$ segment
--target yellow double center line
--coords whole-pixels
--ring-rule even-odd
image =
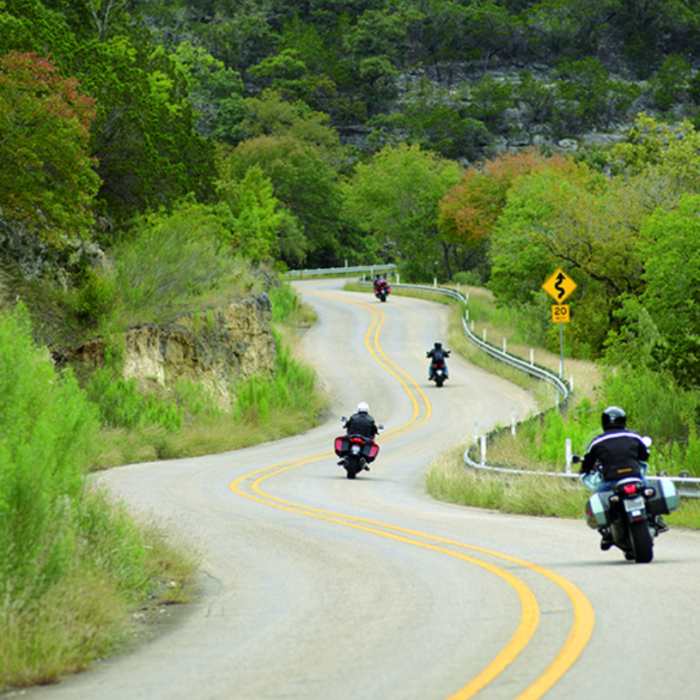
[[[469,700],[501,674],[526,647],[536,631],[541,615],[536,597],[524,582],[506,569],[465,554],[461,550],[469,550],[528,569],[552,581],[566,593],[572,605],[574,619],[569,635],[556,657],[543,673],[514,700],[535,700],[542,697],[570,668],[584,649],[591,635],[595,616],[590,602],[575,585],[563,577],[538,565],[501,553],[433,535],[372,520],[302,505],[269,494],[261,489],[261,484],[272,477],[299,466],[328,458],[333,452],[329,450],[299,459],[267,466],[239,477],[230,484],[230,488],[237,494],[270,506],[339,524],[419,547],[440,552],[480,567],[498,576],[514,588],[521,602],[521,619],[515,632],[507,644],[479,674],[447,700]],[[426,395],[416,382],[389,360],[379,345],[378,336],[385,319],[385,314],[366,304],[323,294],[314,294],[367,308],[374,316],[365,338],[365,344],[374,359],[400,382],[413,403],[413,416],[407,423],[385,434],[383,440],[392,439],[424,424],[431,415],[431,405]],[[424,418],[416,423],[421,411],[418,402],[402,375],[422,397],[426,410]],[[242,482],[251,480],[250,493],[242,490]],[[374,337],[374,350],[371,341],[374,330]]]

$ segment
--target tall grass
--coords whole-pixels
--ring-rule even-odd
[[[499,510],[504,512],[553,517],[581,517],[589,493],[575,484],[560,480],[536,475],[526,476],[514,475],[510,477],[479,473],[464,468],[462,456],[469,442],[464,442],[449,449],[428,466],[425,483],[427,491],[435,498],[459,504]]]
[[[127,609],[152,596],[162,576],[177,579],[178,596],[196,568],[196,557],[168,547],[151,532],[136,524],[123,510],[109,503],[104,494],[89,489],[85,477],[99,444],[97,413],[69,371],[57,375],[47,352],[32,343],[28,312],[21,305],[13,312],[0,316],[0,690],[56,680],[65,671],[82,669],[120,641]]]
[[[315,403],[309,399],[313,397],[316,380],[315,372],[310,368],[302,365],[292,357],[289,348],[283,345],[279,333],[273,332],[278,345],[277,358],[277,368],[274,378],[252,377],[240,387],[236,400],[232,419],[256,424],[269,425],[273,411],[277,413],[292,410],[304,413],[312,425],[315,418],[314,413],[317,407]]]
[[[164,320],[176,313],[190,309],[199,301],[206,306],[231,297],[240,298],[250,291],[257,282],[246,261],[235,258],[227,248],[223,248],[217,235],[217,219],[211,212],[199,211],[194,217],[185,204],[169,215],[152,214],[139,220],[128,237],[117,243],[112,250],[116,270],[115,285],[127,325]]]

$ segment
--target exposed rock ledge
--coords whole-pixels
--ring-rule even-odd
[[[164,389],[172,389],[179,380],[198,382],[207,388],[219,405],[226,410],[230,409],[235,395],[236,384],[254,375],[273,375],[276,368],[276,344],[271,333],[271,303],[266,293],[260,293],[222,308],[184,314],[165,326],[149,325],[128,330],[124,337],[124,358],[123,375],[125,379],[136,378],[139,384],[154,382]],[[62,359],[75,367],[79,374],[104,364],[105,340],[98,338],[65,353]]]

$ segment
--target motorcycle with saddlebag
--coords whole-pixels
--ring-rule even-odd
[[[371,438],[357,434],[347,434],[335,438],[334,445],[335,454],[340,458],[339,464],[344,467],[348,479],[354,479],[358,474],[364,470],[369,470],[369,464],[374,461],[379,451],[379,445]],[[345,426],[347,419],[343,416],[341,420]],[[378,428],[383,429],[382,424]]]
[[[673,481],[666,478],[659,478],[650,483],[646,481],[647,464],[641,463],[642,478],[629,477],[618,480],[608,489],[597,491],[603,479],[598,469],[580,476],[582,483],[590,490],[594,492],[588,500],[585,509],[586,521],[590,528],[598,530],[602,534],[601,548],[605,551],[615,546],[623,552],[627,560],[645,564],[652,561],[654,538],[668,529],[661,517],[677,509],[680,503],[680,497]],[[575,455],[572,460],[575,464],[581,462],[581,458]]]

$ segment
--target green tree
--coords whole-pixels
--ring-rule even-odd
[[[251,167],[258,166],[274,186],[274,196],[280,200],[299,223],[300,230],[308,244],[308,261],[311,266],[335,265],[339,263],[340,248],[338,238],[341,208],[340,190],[337,170],[330,164],[327,151],[312,142],[300,139],[290,134],[260,136],[241,142],[224,160],[220,171],[222,180],[230,179],[241,182]]]
[[[647,287],[640,301],[648,311],[662,337],[656,344],[654,358],[658,366],[669,370],[682,387],[697,389],[700,385],[700,222],[698,214],[700,210],[700,194],[687,194],[682,196],[676,208],[669,210],[658,208],[644,220],[640,230],[642,241],[640,252],[645,261],[644,277]]]
[[[199,134],[206,136],[212,136],[218,140],[234,145],[237,131],[245,113],[244,96],[244,86],[239,73],[225,66],[223,62],[215,58],[202,47],[194,45],[190,40],[179,44],[173,57],[186,76],[190,101],[197,116],[196,129]]]
[[[700,134],[688,119],[672,125],[641,113],[637,118],[634,125],[628,132],[626,142],[618,144],[610,151],[609,160],[616,172],[629,176],[643,176],[656,172],[669,179],[670,183],[676,187],[679,193],[685,191],[700,192],[700,171],[697,166],[697,154],[700,150]]]
[[[579,61],[563,62],[557,71],[558,77],[556,88],[558,102],[555,114],[556,127],[562,135],[570,134],[593,128],[608,128],[623,118],[639,91],[634,85],[621,81],[611,80],[607,71],[598,58],[587,57]]]
[[[387,145],[367,164],[358,164],[354,176],[343,186],[345,214],[363,229],[377,237],[381,247],[394,259],[399,260],[403,270],[411,279],[430,280],[437,272],[436,265],[444,266],[445,275],[448,280],[452,275],[449,244],[440,234],[437,223],[439,201],[460,179],[460,168],[455,162],[446,160],[429,151],[425,151],[416,145],[400,144],[396,146]]]
[[[405,107],[399,112],[377,115],[368,121],[368,125],[374,129],[369,138],[371,144],[382,146],[386,143],[397,143],[402,140],[410,144],[417,144],[427,150],[435,151],[444,157],[453,159],[464,158],[471,161],[480,160],[488,154],[493,142],[493,137],[483,123],[475,119],[462,117],[457,107],[450,104],[451,98],[447,90],[433,88],[426,80],[409,92],[405,99]]]
[[[188,85],[181,69],[162,47],[153,46],[149,29],[138,17],[130,21],[124,12],[113,12],[102,40],[87,3],[71,4],[66,14],[45,7],[39,0],[6,0],[3,23],[12,29],[0,39],[0,53],[17,48],[45,52],[48,48],[63,74],[77,78],[85,92],[96,101],[98,111],[92,127],[89,154],[99,160],[97,172],[103,182],[94,203],[102,221],[120,223],[135,213],[152,207],[169,206],[191,191],[203,201],[212,195],[215,172],[212,144],[194,131],[196,118],[188,98]],[[108,225],[102,235],[109,237]]]
[[[330,124],[330,120],[327,114],[315,111],[301,101],[289,102],[276,90],[264,90],[260,97],[253,97],[245,100],[245,117],[240,127],[239,134],[242,140],[264,135],[273,136],[290,136],[318,147],[330,164],[338,165],[342,158],[342,149],[337,131]]]
[[[599,356],[608,332],[615,324],[614,312],[621,307],[621,294],[639,294],[644,285],[641,278],[643,266],[637,251],[638,234],[625,208],[617,206],[621,191],[612,191],[604,177],[568,159],[545,170],[518,179],[508,194],[508,202],[494,229],[492,237],[492,276],[489,284],[500,303],[537,307],[542,284],[558,266],[567,271],[579,285],[572,299],[572,321],[568,328],[574,351],[581,357]]]
[[[12,52],[0,58],[0,215],[29,225],[45,240],[59,246],[65,237],[84,235],[95,221],[90,207],[99,187],[99,179],[95,171],[98,162],[87,154],[91,127],[96,111],[94,100],[82,93],[76,80],[62,77],[56,65],[48,58],[39,58],[35,53],[23,54]]]
[[[230,216],[227,221],[228,237],[227,242],[233,250],[256,262],[268,259],[279,258],[281,254],[279,240],[287,214],[273,194],[273,187],[269,178],[265,177],[260,167],[254,165],[245,174],[244,178],[239,182],[228,180],[221,182],[219,186],[219,195],[229,208]],[[296,259],[303,259],[304,250],[303,245],[293,254]],[[287,250],[288,255],[293,251]]]

